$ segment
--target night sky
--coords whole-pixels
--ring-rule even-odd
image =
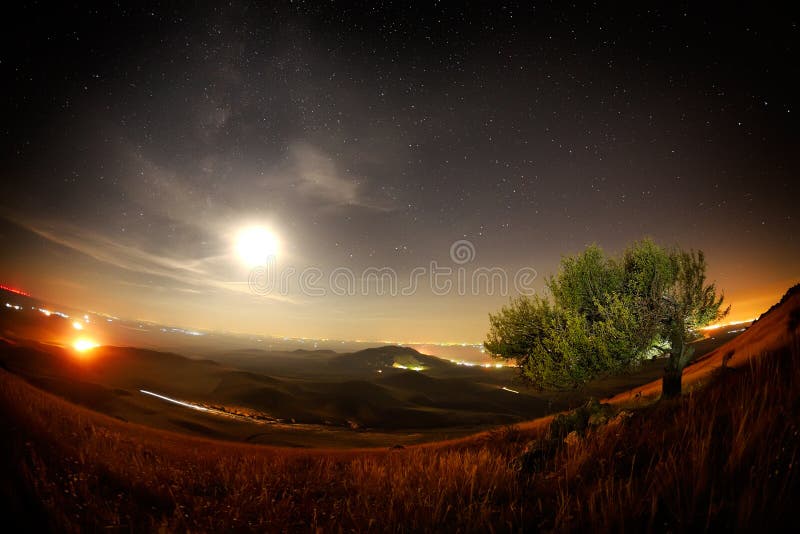
[[[468,9],[360,4],[299,2],[264,5],[235,2],[209,9],[152,6],[52,9],[42,5],[6,13],[0,53],[2,84],[0,239],[0,281],[53,301],[122,316],[190,327],[276,335],[398,341],[482,341],[488,325],[487,316],[514,294],[437,295],[426,286],[409,295],[305,295],[295,287],[283,293],[257,294],[248,286],[249,270],[234,254],[238,231],[253,224],[270,230],[280,241],[277,268],[363,271],[370,267],[393,269],[406,284],[412,269],[435,262],[453,267],[450,244],[467,239],[476,255],[464,268],[536,269],[538,291],[561,257],[595,242],[611,253],[642,237],[706,251],[711,274],[733,305],[731,320],[758,316],[800,277],[798,127],[798,16],[764,6],[674,4],[668,12],[635,4],[614,12],[598,7],[497,3]]]

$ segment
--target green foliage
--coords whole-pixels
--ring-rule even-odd
[[[497,314],[490,314],[491,329],[484,346],[493,354],[503,355],[508,358],[515,358],[524,377],[529,381],[542,387],[555,388],[570,382],[585,379],[586,370],[581,359],[589,344],[583,317],[564,309],[551,305],[546,299],[521,297],[513,300]]]
[[[664,335],[669,342],[669,356],[665,371],[667,375],[679,376],[692,357],[694,350],[690,343],[699,337],[699,328],[719,320],[728,314],[730,307],[722,309],[723,295],[717,296],[715,284],[706,284],[706,266],[705,257],[702,251],[674,251],[671,258],[675,275],[673,284],[666,288],[662,301]],[[669,388],[665,379],[663,397],[672,397],[680,393],[680,381],[673,381],[673,385]]]
[[[591,245],[583,253],[573,257],[566,257],[562,258],[560,269],[557,275],[548,279],[547,286],[553,296],[555,302],[562,308],[572,310],[584,316],[589,320],[596,320],[599,315],[599,305],[603,300],[605,295],[618,292],[621,288],[622,281],[620,270],[613,260],[606,258],[602,250],[595,245]]]
[[[595,377],[626,371],[645,359],[661,352],[679,352],[678,362],[687,361],[691,354],[688,344],[699,327],[720,318],[726,312],[720,312],[722,297],[717,298],[715,285],[705,285],[706,266],[703,254],[664,249],[649,239],[632,244],[619,258],[607,257],[598,246],[590,246],[583,253],[562,259],[558,273],[546,282],[553,299],[520,297],[513,300],[496,314],[490,314],[490,329],[485,342],[486,349],[497,357],[516,360],[523,377],[541,389],[554,389],[576,387]]]
[[[516,356],[523,356],[539,348],[548,336],[553,308],[547,300],[536,297],[520,297],[512,300],[509,305],[503,307],[499,313],[489,315],[490,323],[490,330],[485,343],[486,349],[495,354],[501,354],[510,358]]]

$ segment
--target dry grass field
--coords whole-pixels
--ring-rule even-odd
[[[689,393],[677,401],[632,404],[630,395],[613,400],[618,405],[605,420],[565,439],[550,432],[547,419],[495,430],[459,440],[396,449],[302,450],[229,443],[187,436],[128,423],[77,406],[35,388],[9,372],[0,372],[0,415],[4,429],[3,505],[12,525],[63,531],[104,530],[219,532],[241,530],[276,531],[510,531],[531,530],[572,531],[682,531],[704,529],[761,530],[772,527],[800,527],[796,509],[800,487],[800,341],[797,336],[798,296],[796,291],[737,341],[735,366],[710,365],[731,349],[722,347],[697,364],[707,368],[702,384],[695,380]],[[756,352],[748,353],[748,337]]]

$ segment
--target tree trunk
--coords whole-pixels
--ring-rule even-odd
[[[673,369],[669,366],[665,368],[662,384],[662,392],[661,399],[670,399],[680,397],[682,388],[681,384],[682,374],[682,370]]]

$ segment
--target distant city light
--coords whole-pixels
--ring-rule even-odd
[[[419,372],[420,371],[424,371],[426,367],[420,366],[408,366],[400,364],[399,365],[396,361],[392,366],[394,368],[406,370],[410,370]]]
[[[0,289],[13,293],[24,296],[30,296],[29,293],[19,289],[2,284],[0,284]]]

